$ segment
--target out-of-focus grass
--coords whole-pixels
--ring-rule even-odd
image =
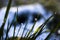
[[[55,28],[51,30],[50,34],[47,36],[45,40],[49,40],[50,37],[52,33],[54,33],[60,26],[60,21]]]
[[[26,37],[29,37],[29,35],[32,31],[36,23],[35,21],[32,27],[28,33]]]
[[[4,28],[7,18],[9,11],[12,1],[13,0],[9,0],[9,2],[7,6],[7,8],[4,19],[2,25],[0,29],[0,40],[1,40],[1,37],[3,40],[3,34]]]
[[[18,37],[13,37],[15,38],[12,37],[6,40],[36,40],[32,38],[21,38],[21,39]]]
[[[50,17],[40,26],[39,27],[35,32],[33,36],[34,39],[35,37],[35,39],[40,35],[43,30],[44,27],[49,21],[53,16],[53,15]]]
[[[13,33],[13,37],[12,38],[8,38],[8,33],[9,33],[9,31],[15,18],[13,20],[11,24],[8,23],[7,32],[6,32],[6,37],[5,40],[35,40],[40,35],[40,36],[42,31],[42,32],[45,25],[49,22],[49,21],[54,15],[53,15],[47,19],[41,26],[39,26],[39,28],[37,28],[37,29],[31,37],[30,34],[32,31],[36,23],[36,20],[30,31],[26,33],[28,33],[27,36],[24,37],[22,37],[24,33],[26,27],[27,27],[27,21],[24,29],[21,38],[17,38],[17,37],[15,37],[15,29],[16,29],[16,24],[14,24],[14,33]],[[12,0],[9,0],[8,6],[7,6],[7,9],[5,14],[5,16],[3,21],[4,21],[0,29],[0,40],[3,40],[3,34],[4,32],[3,31],[4,31],[4,28],[7,18],[9,12],[9,10],[11,6]],[[57,9],[55,9],[55,7],[53,5],[49,5],[47,7],[47,9],[52,11],[55,12]],[[54,30],[51,31],[51,33],[47,37],[45,40],[48,40],[50,35],[51,35],[51,33],[52,33],[57,30],[56,30],[59,27],[60,23],[57,26]],[[18,33],[17,33],[18,36],[18,33],[19,33],[20,28],[18,31]],[[52,8],[49,7],[53,6]],[[17,14],[15,14],[15,17]],[[54,8],[52,9],[52,8]],[[16,17],[16,18],[18,18]],[[11,25],[9,26],[9,25]],[[10,27],[8,28],[8,27]],[[25,37],[27,37],[25,38]],[[50,4],[50,3],[49,3]],[[1,39],[2,38],[2,39]]]
[[[9,31],[12,26],[15,19],[16,14],[15,14],[11,24],[10,23],[8,27],[7,25],[8,28],[6,33],[6,37],[5,40],[7,40]],[[14,31],[15,31],[15,30],[14,29]]]

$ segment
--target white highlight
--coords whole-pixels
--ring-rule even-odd
[[[58,34],[60,34],[60,28],[58,31]]]

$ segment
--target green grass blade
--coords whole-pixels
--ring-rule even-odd
[[[54,15],[53,15],[47,19],[41,26],[40,25],[38,29],[40,30],[37,30],[35,34],[36,34],[38,35],[34,36],[35,39],[39,36],[43,29],[43,28],[48,22]]]
[[[60,22],[59,22],[56,27],[57,28],[52,29],[50,33],[45,39],[45,40],[49,40],[49,38],[53,32],[54,33],[60,26]]]
[[[16,23],[15,21],[14,26],[13,38],[15,37],[15,33],[16,27]],[[17,18],[17,13],[15,11],[14,19],[12,19],[18,21],[16,20]],[[13,23],[13,22],[12,21],[12,23]]]
[[[7,8],[4,19],[3,21],[4,21],[2,24],[1,28],[0,29],[0,33],[1,31],[0,36],[0,40],[2,35],[3,37],[4,26],[6,22],[7,18],[10,8],[12,1],[13,0],[9,0]],[[2,39],[3,39],[3,38],[2,37]]]
[[[11,24],[10,23],[8,27],[9,27],[7,30],[6,35],[7,37],[4,39],[7,40],[7,39],[9,31],[13,24],[15,18],[15,14]],[[9,21],[8,20],[8,22],[9,22]]]
[[[8,22],[7,29],[6,36],[5,40],[7,40],[8,35],[9,23],[9,19]]]
[[[19,28],[16,36],[18,35],[21,28],[21,24]]]
[[[25,26],[22,33],[21,38],[20,40],[22,39],[24,32],[27,26],[28,22],[26,22]]]
[[[36,23],[35,21],[31,29],[28,33],[26,37],[30,36],[29,35],[32,31]]]

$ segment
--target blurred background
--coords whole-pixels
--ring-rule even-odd
[[[0,40],[60,40],[60,0],[0,0]]]

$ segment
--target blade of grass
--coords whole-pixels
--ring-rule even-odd
[[[25,26],[22,33],[20,40],[21,40],[25,30],[27,26],[28,22],[26,22]]]
[[[28,33],[26,37],[28,37],[32,31],[37,21],[38,16],[39,18],[39,14],[36,19],[35,17],[35,19],[34,23],[32,27]]]
[[[36,23],[35,21],[31,29],[28,33],[26,37],[30,36],[29,35],[32,31]]]
[[[21,26],[20,24],[20,26],[17,33],[16,38],[19,33]],[[16,19],[18,17],[18,5],[17,8],[17,12]],[[16,20],[16,21],[17,21],[18,20]]]
[[[33,34],[29,37],[33,37],[31,38],[35,37],[35,36],[40,29],[41,31],[41,27],[38,27],[34,33],[35,34]]]
[[[9,0],[6,12],[5,14],[4,20],[3,20],[4,22],[2,24],[1,28],[0,28],[0,31],[1,33],[0,33],[0,39],[1,39],[1,35],[3,37],[4,25],[5,25],[10,8],[11,7],[12,0]],[[3,39],[3,38],[2,39]]]
[[[8,35],[9,23],[9,19],[8,22],[7,29],[6,36],[5,40],[7,40]]]
[[[16,36],[18,35],[21,28],[21,24],[19,28]]]
[[[15,37],[15,36],[16,24],[14,26],[13,38]]]
[[[15,14],[11,24],[10,23],[8,27],[10,28],[7,29],[6,36],[5,40],[7,40],[8,34],[9,31],[13,24],[14,18],[15,20]],[[8,22],[9,22],[9,21],[8,20]]]
[[[26,28],[27,31],[26,32],[24,37],[28,36],[27,35],[27,32],[30,30]]]
[[[47,19],[41,26],[40,25],[38,29],[40,29],[36,31],[35,36],[32,37],[36,39],[38,36],[39,36],[43,29],[43,28],[48,22],[54,15],[53,15]],[[36,34],[37,34],[37,35],[36,36]]]
[[[50,33],[45,39],[45,40],[49,40],[49,38],[53,32],[54,33],[60,26],[60,22],[59,22],[56,27],[57,28],[52,29]]]
[[[15,18],[15,14],[11,24],[10,23],[9,27],[7,31],[7,35],[6,33],[7,37],[7,38],[4,39],[7,40],[9,31],[13,24]]]
[[[49,30],[47,30],[43,32],[40,34],[46,33],[51,31]]]
[[[16,36],[17,38],[17,34],[18,35],[21,28],[22,23],[21,23]],[[17,8],[17,12],[16,19],[18,17],[18,5]],[[18,20],[16,20],[16,21],[17,21]]]
[[[13,38],[15,37],[15,33],[16,27],[16,23],[15,21],[14,26]],[[17,13],[15,11],[15,15],[14,18],[17,22]]]

